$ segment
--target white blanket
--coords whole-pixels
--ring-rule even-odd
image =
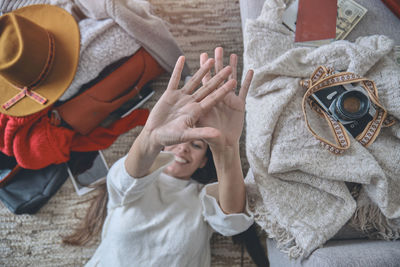
[[[246,147],[250,168],[247,179],[251,207],[254,209],[256,222],[267,232],[269,236],[276,239],[280,248],[292,258],[305,257],[322,245],[353,217],[353,221],[358,223],[361,228],[371,227],[384,239],[395,239],[399,237],[400,228],[394,224],[400,216],[400,69],[393,60],[393,42],[385,36],[375,36],[361,37],[354,43],[339,41],[317,48],[300,48],[294,46],[294,34],[281,25],[281,18],[285,7],[284,0],[267,0],[259,18],[255,20],[248,20],[244,32],[244,74],[249,69],[254,69],[255,73],[246,104],[247,114]],[[398,121],[393,127],[382,129],[376,141],[367,148],[351,138],[351,147],[344,154],[337,156],[322,148],[306,128],[301,106],[301,102],[305,91],[298,82],[309,77],[318,65],[330,66],[337,70],[350,71],[375,81],[377,86],[380,100],[390,114],[394,116]],[[310,123],[320,135],[333,140],[327,124],[311,111],[308,111]],[[345,182],[355,182],[363,185],[358,202],[351,196]]]

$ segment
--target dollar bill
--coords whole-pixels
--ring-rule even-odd
[[[352,0],[338,0],[338,11],[337,15],[336,34],[336,40],[343,40],[352,30],[359,22],[367,12],[367,9],[359,4]]]
[[[400,46],[395,46],[394,49],[394,55],[396,63],[400,66]]]

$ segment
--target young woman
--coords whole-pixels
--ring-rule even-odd
[[[252,70],[248,73],[238,96],[235,91],[237,55],[231,55],[230,66],[222,68],[222,48],[216,48],[216,60],[208,59],[206,54],[201,54],[201,67],[188,83],[181,89],[177,90],[181,72],[184,66],[184,57],[179,57],[166,90],[154,107],[142,131],[134,142],[128,154],[113,165],[107,177],[108,200],[107,207],[107,217],[104,223],[101,243],[87,266],[210,266],[210,240],[213,230],[228,236],[243,232],[253,224],[253,218],[245,212],[246,201],[245,190],[239,152],[239,139],[243,128],[245,99],[253,74]],[[192,175],[214,161],[218,182],[204,186],[192,179]],[[214,64],[216,75],[211,78],[210,70]],[[195,90],[202,81],[203,86]]]

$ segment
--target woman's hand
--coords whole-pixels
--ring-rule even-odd
[[[211,136],[205,139],[211,146],[220,147],[233,146],[238,143],[243,129],[245,109],[245,101],[247,94],[253,76],[253,72],[251,69],[247,74],[238,95],[235,94],[235,90],[233,89],[226,94],[222,100],[212,107],[210,111],[199,119],[199,125],[205,127],[211,127],[219,130],[220,134],[215,136]],[[215,74],[214,78],[220,74],[223,70],[223,49],[219,47],[215,49]],[[236,69],[237,67],[237,55],[233,54],[230,57],[230,67],[233,69],[229,79],[226,83],[222,82],[218,86],[224,86],[232,81],[237,79]],[[201,67],[208,67],[209,61],[207,53],[200,54],[200,63]],[[210,70],[202,79],[203,84],[206,84],[212,80]]]
[[[220,135],[219,128],[214,130],[214,124],[209,124],[201,128],[196,128],[199,119],[206,116],[227,94],[230,94],[236,85],[236,79],[231,79],[222,86],[218,86],[232,74],[232,67],[227,67],[220,70],[218,74],[211,79],[204,80],[204,76],[210,71],[214,63],[214,59],[208,59],[204,61],[200,69],[194,75],[190,81],[181,89],[177,90],[181,74],[184,64],[184,57],[180,57],[177,62],[166,90],[152,110],[144,128],[143,133],[147,135],[152,146],[160,147],[185,142],[197,139],[212,139],[216,138]],[[203,86],[197,90],[195,90],[200,84],[203,79]]]
[[[165,146],[200,139],[213,139],[220,135],[219,129],[214,129],[211,125],[201,128],[196,128],[199,119],[206,114],[220,101],[230,92],[236,87],[236,80],[231,80],[220,87],[218,86],[231,75],[232,70],[230,66],[223,69],[211,79],[203,83],[203,86],[196,90],[199,85],[214,63],[214,59],[206,60],[201,67],[187,84],[182,89],[177,90],[184,65],[184,58],[183,56],[178,59],[166,90],[153,108],[148,118],[144,128],[134,142],[125,161],[125,166],[128,173],[132,176],[138,178],[143,177],[148,174],[155,160],[161,149]]]
[[[245,205],[245,189],[240,157],[239,146],[239,140],[243,129],[245,109],[245,101],[247,94],[253,75],[253,71],[249,71],[246,76],[238,95],[236,95],[234,89],[227,93],[222,100],[213,106],[209,112],[199,119],[199,125],[205,127],[211,127],[219,130],[219,135],[204,139],[209,143],[213,156],[218,178],[218,185],[216,185],[218,193],[218,202],[222,210],[226,213],[236,213],[243,212]],[[223,49],[219,47],[215,49],[215,75],[217,76],[222,72],[223,64]],[[227,83],[222,82],[219,86],[224,86],[232,80],[236,80],[237,55],[233,54],[230,57],[230,64],[232,72]],[[200,57],[200,65],[203,66],[208,63],[208,56],[204,52]],[[211,74],[209,71],[204,77],[202,81],[204,85],[211,80]]]

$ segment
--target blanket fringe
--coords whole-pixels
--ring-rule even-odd
[[[267,232],[269,238],[273,238],[277,244],[277,248],[288,255],[290,259],[294,259],[301,258],[305,256],[305,250],[298,245],[294,236],[286,229],[282,227],[277,223],[275,223],[268,219],[266,215],[258,215],[255,222],[259,223],[262,228]]]
[[[357,207],[351,219],[349,220],[348,225],[368,235],[372,239],[395,240],[400,239],[400,218],[396,219],[388,219],[381,211],[362,191],[362,184],[358,184],[350,190],[352,195],[357,201]],[[277,248],[288,255],[290,259],[295,259],[307,257],[310,253],[300,246],[295,237],[291,234],[289,230],[282,227],[279,223],[272,219],[273,217],[265,206],[261,195],[256,186],[249,186],[248,184],[247,189],[250,196],[251,196],[249,206],[250,210],[253,212],[256,223],[267,233],[269,238],[273,238],[276,242]]]
[[[391,240],[395,240],[400,238],[400,225],[398,221],[389,219],[384,216],[380,210],[379,207],[371,203],[371,204],[361,206],[356,208],[355,212],[349,223],[351,227],[358,229],[367,234],[371,238],[376,239]]]
[[[270,214],[267,210],[263,204],[262,198],[257,189],[258,188],[248,187],[249,195],[252,195],[252,198],[249,204],[249,208],[254,214],[254,218],[256,222],[267,234],[269,238],[273,238],[277,244],[277,248],[288,255],[290,259],[304,258],[306,252],[303,248],[298,245],[295,238],[289,231],[270,219]]]

